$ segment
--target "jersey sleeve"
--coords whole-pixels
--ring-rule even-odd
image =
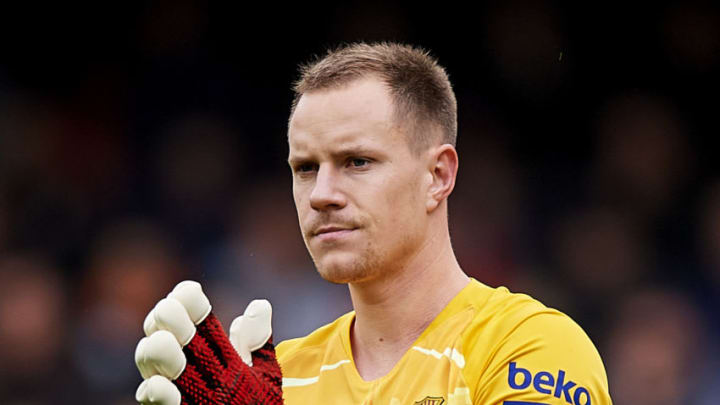
[[[279,359],[285,356],[289,352],[291,352],[294,347],[298,344],[298,339],[289,339],[291,340],[286,340],[278,343],[275,348],[276,353],[276,357]]]
[[[491,405],[611,405],[605,370],[597,350],[585,332],[569,317],[558,311],[532,314],[512,328],[501,328],[481,334],[487,336],[470,339],[468,364],[465,369],[466,379],[470,384],[474,404]],[[475,355],[480,353],[489,353],[489,355]]]

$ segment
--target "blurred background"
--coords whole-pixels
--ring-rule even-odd
[[[180,0],[86,5],[22,3],[0,11],[0,387],[0,404],[131,404],[140,379],[132,358],[145,314],[176,282],[189,278],[201,281],[226,326],[255,297],[268,297],[274,304],[276,341],[303,335],[350,309],[346,287],[326,283],[316,274],[299,234],[287,165],[286,124],[298,64],[345,40],[396,40],[427,47],[448,70],[458,96],[460,175],[450,203],[451,237],[463,269],[484,283],[526,293],[573,316],[591,336],[604,359],[615,404],[717,404],[720,391],[720,169],[715,139],[719,133],[720,7],[711,1],[656,2],[651,8],[619,2],[482,2],[463,7],[443,3],[432,6],[366,1],[328,5],[224,4]]]

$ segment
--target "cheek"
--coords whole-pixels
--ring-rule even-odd
[[[309,189],[307,185],[301,183],[299,184],[294,181],[292,189],[293,197],[296,208],[299,214],[304,211],[306,211],[306,207],[309,194]]]
[[[398,193],[401,195],[396,198],[402,199],[407,209],[414,211],[417,211],[422,204],[421,201],[422,178],[416,173],[412,173],[406,177],[397,187]]]
[[[299,224],[302,231],[304,228],[305,218],[307,214],[309,207],[306,207],[305,197],[294,185],[293,190],[293,196],[296,210]],[[303,236],[304,238],[304,231]]]
[[[386,193],[385,205],[387,209],[386,217],[391,230],[402,230],[407,231],[411,230],[420,219],[424,212],[424,206],[420,197],[420,178],[408,176],[390,185]]]

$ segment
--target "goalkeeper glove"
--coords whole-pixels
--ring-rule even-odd
[[[139,341],[135,354],[136,363],[144,380],[137,389],[136,400],[142,404],[165,405],[231,405],[261,404],[282,405],[281,371],[276,360],[271,335],[271,306],[267,300],[255,300],[249,304],[244,314],[232,322],[229,339],[219,321],[211,311],[211,307],[198,282],[184,281],[177,285],[167,297],[158,302],[146,318],[144,325],[145,337]]]

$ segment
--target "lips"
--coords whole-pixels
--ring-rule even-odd
[[[357,228],[345,226],[331,225],[326,225],[319,228],[315,230],[312,235],[318,239],[324,241],[330,241],[342,239],[346,236],[352,233]]]
[[[348,232],[353,230],[356,229],[351,227],[335,226],[331,225],[329,226],[323,226],[317,229],[313,234],[315,236],[324,235],[322,234],[341,233]]]

